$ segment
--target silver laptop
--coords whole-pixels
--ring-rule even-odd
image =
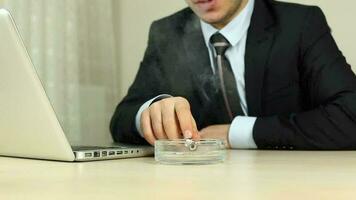
[[[71,147],[66,137],[49,100],[28,54],[15,24],[9,12],[4,9],[0,9],[0,111],[0,155],[4,156],[66,161],[84,161],[121,158],[148,156],[153,154],[153,148],[149,146],[135,146],[113,145],[106,147],[95,147],[89,146],[75,147]]]

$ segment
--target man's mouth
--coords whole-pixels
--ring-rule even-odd
[[[213,0],[197,0],[193,2],[197,3],[206,3],[211,1]]]
[[[196,0],[194,1],[193,1],[195,5],[196,5],[201,9],[205,11],[207,11],[213,9],[214,6],[216,2],[216,0]]]

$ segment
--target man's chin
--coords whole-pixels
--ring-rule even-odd
[[[222,24],[222,20],[221,19],[209,18],[201,18],[204,22],[209,24],[215,27],[220,26],[218,25]]]
[[[221,17],[220,17],[216,15],[206,15],[199,18],[201,19],[205,22],[211,24],[217,24],[221,22],[222,21]]]

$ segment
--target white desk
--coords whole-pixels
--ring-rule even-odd
[[[22,199],[26,200],[81,199],[91,200],[96,199],[113,199],[117,200],[124,199],[167,199],[171,200],[180,199],[265,199],[330,199],[334,200],[343,199],[356,199],[356,152],[324,152],[272,151],[229,151],[228,159],[224,164],[193,166],[173,166],[157,164],[152,157],[120,160],[80,163],[69,163],[9,158],[0,157],[0,200]]]

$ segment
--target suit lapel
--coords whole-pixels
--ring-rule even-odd
[[[249,116],[259,116],[263,115],[262,110],[262,92],[264,80],[264,76],[272,45],[274,41],[274,37],[275,33],[271,27],[275,22],[271,12],[267,6],[267,2],[263,0],[255,0],[255,6],[250,25],[248,32],[248,36],[246,45],[245,60],[245,81],[246,99],[249,112]]]

